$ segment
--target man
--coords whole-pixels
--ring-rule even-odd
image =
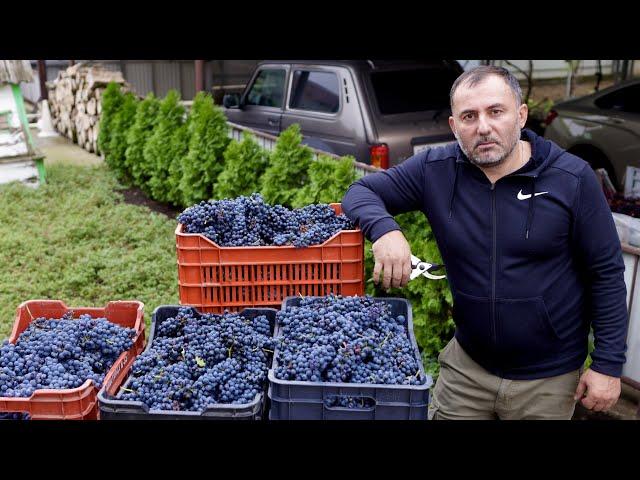
[[[628,318],[622,254],[612,215],[590,165],[524,127],[528,112],[517,80],[504,68],[484,66],[463,73],[453,84],[450,95],[452,114],[448,121],[458,143],[423,151],[389,170],[364,177],[351,185],[342,202],[344,211],[372,241],[375,260],[374,280],[377,284],[382,270],[382,287],[404,287],[410,275],[410,248],[392,215],[421,209],[429,220],[445,264],[454,302],[455,336],[439,355],[440,375],[434,388],[430,417],[440,419],[571,419],[578,398],[586,408],[604,412],[615,404],[620,393],[620,376],[625,357]],[[587,356],[589,328],[593,327],[595,342],[591,367],[583,373],[581,368]]]

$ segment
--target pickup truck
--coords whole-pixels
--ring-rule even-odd
[[[323,61],[313,60],[283,61],[259,61],[243,93],[224,95],[223,108],[229,122],[241,125],[277,136],[290,125],[296,123],[300,125],[304,143],[314,148],[338,155],[353,155],[357,161],[382,168],[393,166],[424,149],[456,141],[448,124],[450,87],[463,70],[457,61],[379,60],[345,61]]]

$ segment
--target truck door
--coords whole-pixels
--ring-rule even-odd
[[[295,122],[300,125],[304,143],[318,149],[340,155],[356,155],[356,142],[364,137],[363,121],[357,106],[357,100],[350,75],[346,69],[332,66],[314,65],[292,65],[288,101],[282,121],[282,131]]]
[[[271,134],[276,136],[280,133],[286,83],[287,69],[282,66],[264,66],[259,69],[254,76],[250,85],[243,95],[241,109],[231,109],[226,112],[229,121]]]

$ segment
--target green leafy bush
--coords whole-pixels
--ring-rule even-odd
[[[120,85],[114,82],[110,82],[107,86],[102,95],[101,102],[101,113],[99,123],[99,131],[97,143],[98,149],[106,158],[110,152],[110,143],[112,134],[114,119],[124,100],[124,94],[122,93]]]
[[[127,147],[125,153],[125,165],[132,178],[133,183],[139,186],[145,185],[149,179],[149,166],[145,161],[143,154],[143,150],[157,123],[160,102],[153,93],[149,93],[145,99],[138,103],[133,123],[127,134]]]
[[[143,187],[153,198],[159,201],[168,201],[168,191],[171,187],[167,184],[169,177],[169,166],[176,160],[172,146],[175,132],[184,122],[183,118],[185,113],[184,107],[179,103],[180,99],[179,93],[175,90],[170,90],[166,96],[161,102],[158,114],[157,124],[154,129],[143,150],[144,161],[149,170],[149,181]]]
[[[267,166],[267,151],[261,147],[250,133],[244,131],[241,143],[232,139],[224,153],[224,168],[218,177],[214,190],[214,198],[218,199],[227,198],[233,198],[243,195],[247,196],[254,192],[259,191],[260,179]]]
[[[214,197],[213,187],[224,166],[224,153],[230,141],[229,135],[229,128],[226,122],[226,118],[220,107],[216,106],[211,95],[200,91],[195,97],[190,114],[190,137],[188,152],[183,163],[183,175],[180,187],[183,195],[182,204],[187,205]]]
[[[353,164],[354,158],[350,156],[342,157],[339,161],[330,157],[321,155],[316,161],[311,162],[308,172],[309,181],[305,186],[298,191],[294,200],[293,206],[299,208],[314,203],[339,203],[350,185],[356,179],[356,175]]]
[[[166,184],[166,197],[167,201],[176,205],[186,206],[184,203],[184,193],[181,188],[181,181],[183,177],[183,170],[184,160],[188,153],[189,149],[189,140],[190,136],[189,121],[188,118],[186,123],[178,127],[174,133],[171,140],[171,148],[170,157],[173,159],[169,166],[168,176]]]
[[[115,113],[111,127],[110,137],[108,149],[109,153],[105,158],[106,163],[112,168],[119,179],[127,179],[130,173],[126,163],[127,135],[134,121],[138,102],[134,94],[127,92],[123,97],[120,107]]]
[[[261,192],[266,202],[273,204],[281,204],[287,206],[293,206],[299,189],[303,188],[309,179],[307,173],[313,159],[313,154],[310,148],[301,144],[302,138],[299,125],[293,124],[281,133],[269,158],[269,164],[261,180]]]

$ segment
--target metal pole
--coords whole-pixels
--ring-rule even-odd
[[[620,60],[614,60],[613,63],[612,69],[614,76],[614,83],[618,83],[621,81],[620,64]]]
[[[47,82],[46,73],[46,60],[38,60],[38,72],[40,87],[40,96],[39,101],[44,100],[48,100],[48,92],[46,86],[46,80]]]
[[[159,95],[156,76],[157,65],[157,61],[152,61],[151,64],[151,70],[152,88],[154,95],[158,97]]]
[[[622,62],[621,75],[621,80],[624,81],[628,78],[629,62],[629,60],[623,60]]]
[[[572,61],[570,60],[564,60],[567,62],[568,66],[568,72],[565,91],[565,99],[569,99],[571,94],[571,86],[573,71],[572,65]]]
[[[196,93],[204,90],[204,60],[195,60],[195,89]]]

